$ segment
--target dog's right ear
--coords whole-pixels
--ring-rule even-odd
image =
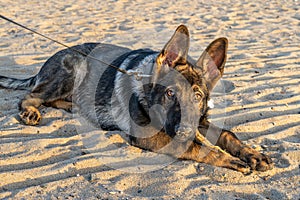
[[[153,82],[155,83],[158,78],[169,71],[169,68],[173,68],[180,64],[182,65],[186,64],[187,60],[189,45],[189,33],[187,27],[183,25],[180,25],[176,30],[172,37],[169,41],[165,46],[158,56],[156,60],[157,65],[156,69],[154,73],[154,78]]]

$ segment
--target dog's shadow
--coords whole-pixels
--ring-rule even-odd
[[[167,155],[163,154],[159,154],[141,149],[130,145],[129,142],[129,135],[122,131],[104,131],[99,128],[93,126],[86,121],[83,122],[81,118],[81,126],[77,126],[77,132],[81,139],[83,145],[84,151],[92,156],[107,166],[121,171],[141,173],[155,170],[160,169],[165,166],[175,161],[176,159]]]
[[[221,79],[216,85],[212,92],[212,94],[226,94],[234,90],[235,88],[235,86],[233,82],[227,80],[223,80]]]

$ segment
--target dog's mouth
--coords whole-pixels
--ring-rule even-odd
[[[193,139],[195,136],[195,128],[192,127],[194,126],[186,125],[177,125],[179,126],[175,126],[175,135],[174,139],[178,140],[179,141],[184,141],[182,142],[187,141]]]

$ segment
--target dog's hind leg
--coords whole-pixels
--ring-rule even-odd
[[[73,103],[68,101],[62,100],[61,99],[49,102],[44,102],[46,101],[41,98],[37,97],[39,95],[32,93],[28,95],[21,101],[20,105],[20,109],[21,111],[19,115],[23,123],[27,125],[38,125],[42,118],[42,117],[39,110],[38,109],[42,104],[46,106],[61,109],[63,109],[69,112],[71,112],[73,105]]]
[[[35,94],[31,93],[31,94],[25,96],[25,98],[21,101],[19,106],[21,111],[19,115],[23,123],[27,124],[28,125],[38,125],[41,119],[41,115],[38,109],[43,103],[44,101],[43,99],[39,98]]]
[[[59,109],[63,109],[67,111],[67,112],[71,112],[72,111],[72,107],[74,106],[72,102],[63,100],[62,99],[58,99],[60,100],[56,100],[51,102],[44,103],[45,106],[51,107]]]

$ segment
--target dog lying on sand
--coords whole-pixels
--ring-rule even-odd
[[[215,126],[207,120],[208,103],[210,94],[217,82],[223,75],[226,60],[228,43],[227,38],[220,38],[213,41],[196,61],[188,57],[189,41],[189,33],[186,26],[181,25],[176,30],[174,34],[161,51],[157,52],[150,49],[131,50],[126,48],[109,44],[93,43],[88,43],[76,46],[60,51],[48,59],[36,76],[22,80],[0,76],[0,86],[5,88],[30,90],[28,94],[20,101],[20,118],[26,125],[36,125],[40,123],[42,117],[38,107],[44,105],[71,111],[75,103],[79,108],[80,112],[95,125],[105,130],[122,130],[129,134],[129,143],[140,148],[177,157],[181,159],[189,159],[213,165],[233,169],[248,175],[252,170],[263,171],[272,169],[273,164],[270,158],[246,145],[238,139],[234,133]],[[110,65],[126,71],[138,71],[149,76],[140,80],[133,76],[128,76],[115,68],[106,66],[84,55],[90,55],[108,61]],[[94,96],[89,94],[89,80],[96,80],[96,91]],[[206,137],[209,130],[216,134],[217,140],[214,146]],[[102,74],[94,73],[101,68],[105,69]],[[81,77],[79,82],[76,78],[79,73]],[[74,95],[74,86],[78,90]],[[159,109],[154,109],[155,105],[159,105]],[[94,118],[89,112],[95,112]],[[87,99],[93,99],[92,103]]]

